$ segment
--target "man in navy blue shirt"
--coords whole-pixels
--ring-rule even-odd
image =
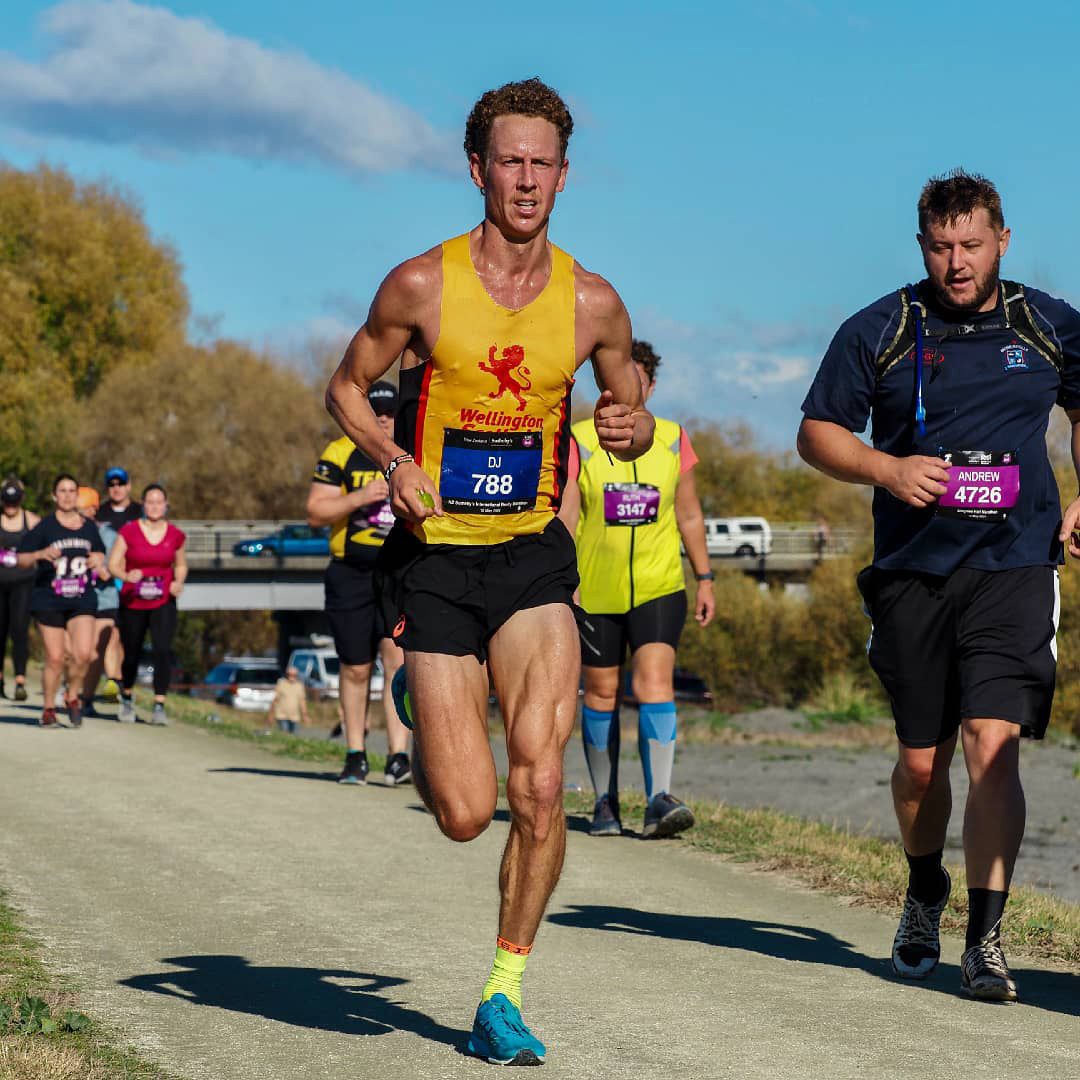
[[[901,977],[926,978],[940,959],[939,922],[952,885],[941,858],[952,803],[948,769],[959,736],[971,782],[963,826],[970,917],[962,963],[962,991],[978,1000],[1015,1001],[1018,993],[1000,945],[1000,924],[1026,816],[1019,771],[1019,738],[1045,735],[1054,688],[1059,599],[1057,573],[1065,540],[1074,557],[1080,553],[1071,535],[1080,518],[1080,498],[1062,512],[1044,440],[1054,404],[1065,407],[1076,434],[1080,420],[1080,314],[1063,301],[998,276],[1009,241],[998,193],[988,180],[959,171],[927,182],[918,204],[920,246],[927,278],[870,304],[844,323],[832,341],[805,401],[797,448],[808,463],[843,481],[873,485],[874,560],[858,579],[873,625],[868,658],[891,700],[900,745],[891,790],[910,870],[909,885],[892,953],[893,968]],[[872,448],[856,437],[872,419]]]

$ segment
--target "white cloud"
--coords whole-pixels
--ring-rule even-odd
[[[446,171],[456,163],[451,140],[410,109],[378,93],[343,72],[322,66],[300,54],[269,49],[250,39],[228,34],[206,20],[180,17],[167,10],[127,0],[71,0],[48,9],[41,22],[54,47],[40,64],[0,51],[0,120],[20,131],[136,146],[144,152],[216,152],[263,160],[321,163],[355,176],[406,169]]]

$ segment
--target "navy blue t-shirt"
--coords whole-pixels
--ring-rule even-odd
[[[1038,326],[1062,350],[1062,372],[1007,327],[924,341],[923,388],[926,433],[920,437],[914,420],[915,390],[914,346],[879,379],[875,365],[897,333],[901,311],[899,292],[891,293],[854,315],[841,326],[825,355],[802,408],[808,418],[835,423],[853,432],[863,432],[871,419],[873,447],[896,457],[964,450],[1016,453],[1020,469],[1020,495],[1003,522],[969,520],[907,505],[882,488],[875,488],[873,503],[876,567],[946,575],[961,566],[991,570],[1060,563],[1063,555],[1057,535],[1061,519],[1060,502],[1044,439],[1053,405],[1080,409],[1080,314],[1065,302],[1025,286],[1027,303]],[[917,288],[927,307],[926,327],[979,326],[1004,322],[1001,296],[996,311],[958,314],[942,308],[925,280]]]

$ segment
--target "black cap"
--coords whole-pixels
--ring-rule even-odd
[[[395,416],[398,405],[398,390],[391,382],[381,380],[372,384],[368,392],[368,399],[376,416]]]
[[[5,480],[0,488],[0,501],[9,505],[14,505],[19,503],[23,499],[24,490],[20,482],[14,478],[10,478]]]

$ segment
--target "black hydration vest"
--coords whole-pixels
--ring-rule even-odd
[[[1023,285],[1015,282],[1000,280],[999,285],[1003,299],[1003,317],[979,324],[959,323],[937,328],[925,327],[926,309],[922,301],[911,298],[918,295],[915,287],[910,285],[901,288],[898,293],[901,305],[899,324],[892,341],[876,359],[876,380],[879,381],[916,346],[916,320],[922,320],[924,340],[928,343],[942,343],[950,338],[962,337],[1005,329],[1011,330],[1018,339],[1044,357],[1059,373],[1063,367],[1062,350],[1036,323],[1026,299]]]

